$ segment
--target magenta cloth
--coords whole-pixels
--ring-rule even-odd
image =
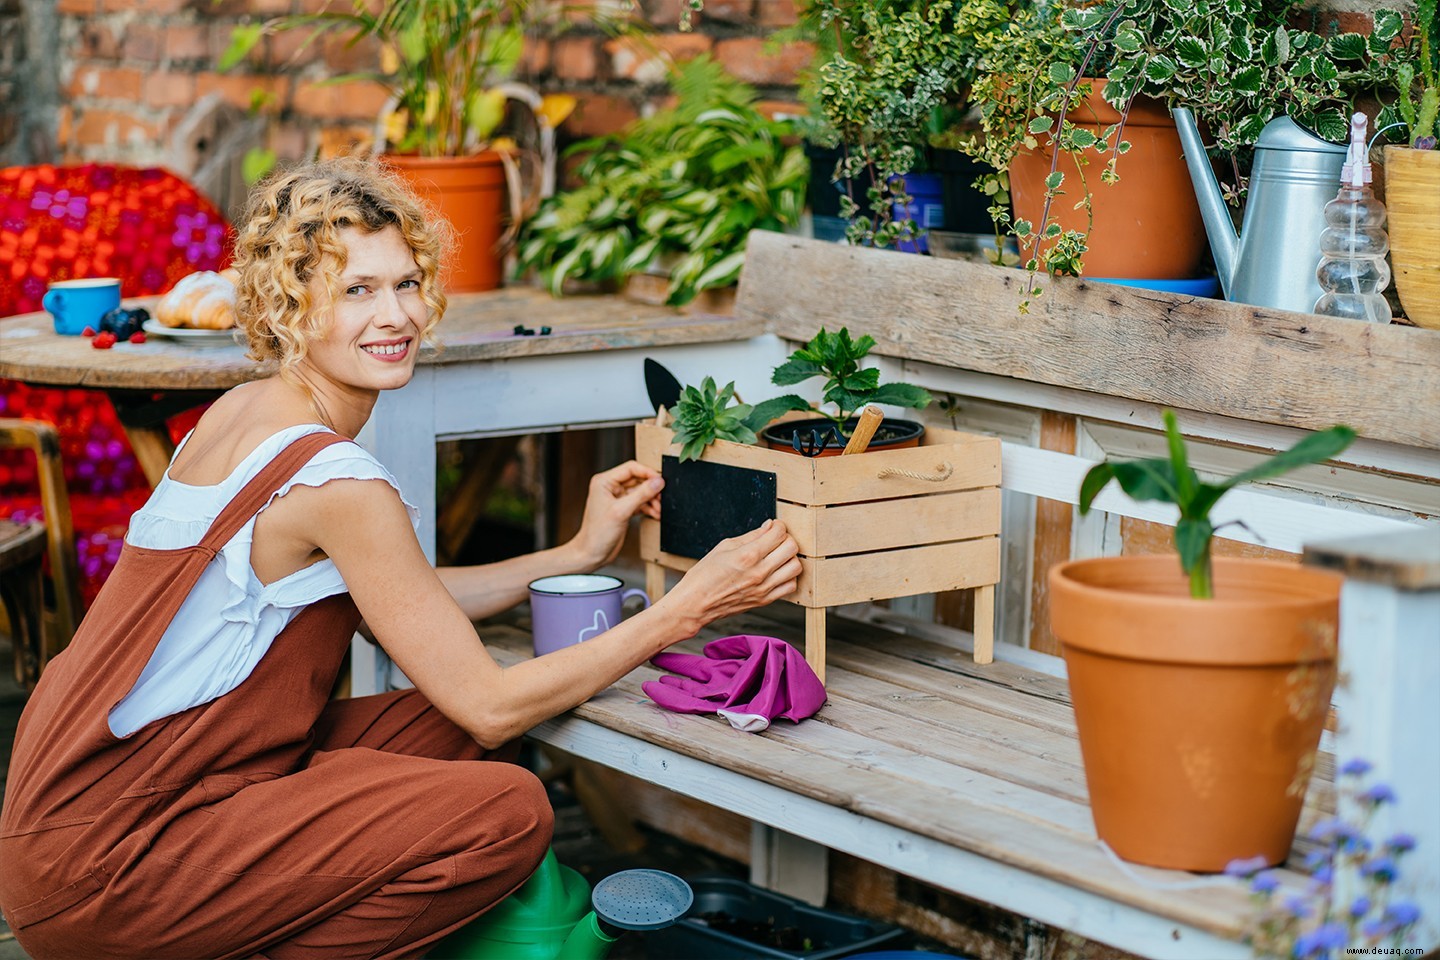
[[[704,646],[703,656],[670,652],[658,654],[651,662],[659,668],[677,674],[644,683],[641,688],[658,705],[681,713],[721,713],[735,723],[732,713],[762,717],[767,722],[782,717],[796,722],[816,714],[827,698],[824,686],[798,650],[779,638],[737,634],[712,641]]]

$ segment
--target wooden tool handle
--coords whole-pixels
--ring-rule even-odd
[[[860,416],[858,423],[845,448],[842,455],[847,455],[861,453],[865,451],[884,417],[883,412],[877,407],[872,405],[866,407]]]

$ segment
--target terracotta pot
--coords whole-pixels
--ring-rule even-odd
[[[449,293],[490,290],[501,286],[503,260],[499,247],[505,207],[506,183],[503,165],[497,152],[488,151],[474,156],[429,158],[386,154],[382,159],[407,179],[419,194],[436,208],[455,230],[458,242],[441,280]]]
[[[1440,198],[1440,150],[1419,150],[1388,145],[1385,149],[1386,203],[1391,254],[1396,288],[1409,320],[1420,326],[1440,330]]]
[[[759,436],[768,448],[799,454],[792,441],[794,434],[819,430],[818,437],[826,444],[816,457],[828,457],[842,455],[847,441],[836,436],[833,422],[827,418],[793,418],[780,420],[762,429]],[[925,432],[925,426],[915,421],[888,418],[880,424],[866,450],[894,450],[918,447]],[[847,435],[855,429],[859,421],[858,417],[851,417],[844,422]]]
[[[1054,566],[1049,574],[1051,629],[1062,643],[1097,834],[1122,858],[1143,864],[1195,871],[1221,871],[1232,859],[1262,856],[1273,865],[1288,857],[1335,680],[1340,576],[1279,561],[1216,558],[1214,564],[1215,600],[1191,599],[1177,557],[1168,555],[1115,557],[1074,561]]]
[[[1089,250],[1083,257],[1085,275],[1100,278],[1143,279],[1189,279],[1197,276],[1208,249],[1208,240],[1174,121],[1159,102],[1137,97],[1121,136],[1133,145],[1117,162],[1118,183],[1101,183],[1105,157],[1087,150],[1086,181],[1093,195],[1094,223],[1088,235]],[[1053,153],[1043,139],[1041,149],[1018,154],[1009,169],[1015,218],[1031,220],[1040,229],[1046,178],[1050,174]],[[1088,223],[1084,210],[1072,209],[1083,195],[1078,168],[1070,154],[1061,154],[1058,169],[1066,175],[1062,193],[1051,206],[1051,214],[1065,229],[1084,231]],[[1103,100],[1104,80],[1093,80],[1091,95],[1069,112],[1068,120],[1097,134],[1120,120],[1119,113]]]

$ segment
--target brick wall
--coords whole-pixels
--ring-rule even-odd
[[[57,24],[54,56],[29,51],[29,63],[53,63],[61,102],[50,110],[53,154],[67,161],[103,160],[141,164],[171,162],[170,138],[191,105],[212,92],[241,111],[250,109],[257,90],[267,95],[268,145],[284,158],[341,152],[370,142],[374,120],[386,98],[383,88],[365,81],[327,87],[320,82],[328,76],[367,68],[378,60],[374,46],[347,47],[340,37],[304,46],[304,30],[267,37],[241,65],[222,75],[214,70],[235,25],[262,17],[317,9],[325,0],[0,0],[0,65],[17,67],[0,76],[0,91],[7,106],[17,86],[22,103],[27,92],[16,81],[27,65],[22,39],[28,8],[49,7]],[[613,130],[664,98],[662,56],[687,57],[707,50],[756,87],[775,109],[793,109],[795,75],[811,58],[809,45],[796,43],[768,50],[765,37],[794,19],[793,0],[711,0],[688,33],[678,29],[683,0],[637,0],[634,13],[656,28],[643,39],[618,41],[580,26],[556,38],[536,36],[529,41],[521,78],[544,91],[575,92],[580,105],[562,132],[562,140]],[[19,105],[0,114],[0,133],[15,128]],[[23,156],[11,162],[33,162],[37,157]]]

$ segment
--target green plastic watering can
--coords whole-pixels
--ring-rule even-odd
[[[448,937],[428,955],[435,960],[601,960],[621,934],[628,930],[656,930],[668,927],[684,916],[693,902],[693,893],[686,881],[663,871],[644,869],[625,870],[599,881],[593,892],[579,872],[558,863],[552,849],[524,886],[472,923]]]

